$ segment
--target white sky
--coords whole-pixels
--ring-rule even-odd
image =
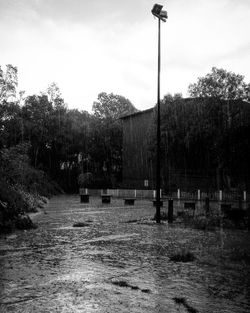
[[[4,70],[6,64],[10,63],[18,67],[19,75],[19,90],[26,90],[26,95],[44,91],[51,82],[57,83],[69,108],[91,111],[92,105],[101,91],[119,94],[129,99],[140,110],[150,108],[156,103],[157,89],[157,20],[150,14],[155,1],[147,0],[0,0],[0,64]],[[160,2],[168,12],[169,17],[166,23],[162,23],[162,45],[161,94],[180,92],[187,96],[188,85],[197,81],[198,77],[210,72],[213,65],[245,76],[245,82],[250,83],[250,0],[166,0]]]

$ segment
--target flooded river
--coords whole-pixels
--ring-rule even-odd
[[[194,312],[212,312],[245,313],[250,311],[250,233],[242,230],[228,230],[204,231],[192,229],[175,223],[170,227],[166,224],[156,225],[151,222],[132,222],[143,217],[153,217],[154,209],[151,201],[136,201],[136,206],[124,206],[123,199],[113,199],[110,205],[102,205],[99,198],[90,199],[90,204],[81,204],[78,196],[59,196],[51,199],[46,211],[35,217],[38,228],[28,231],[20,231],[0,239],[0,312],[46,312],[50,313],[57,312],[120,312]],[[192,252],[196,258],[190,262],[176,262],[171,260],[171,255],[183,250]],[[86,222],[85,227],[73,227],[74,222]]]

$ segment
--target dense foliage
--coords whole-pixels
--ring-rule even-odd
[[[187,189],[198,188],[209,190],[228,189],[249,189],[250,166],[248,161],[250,157],[250,85],[244,81],[244,76],[213,67],[211,72],[203,77],[198,78],[197,83],[189,85],[189,93],[192,98],[185,99],[179,94],[172,96],[168,93],[161,102],[161,132],[162,136],[161,147],[163,182],[164,188],[176,190],[177,186]],[[156,135],[153,131],[150,143],[152,159],[155,153],[155,141]],[[156,129],[155,125],[156,121],[152,126],[152,130]]]
[[[119,119],[121,115],[132,113],[136,110],[129,100],[119,95],[100,93],[97,100],[93,105],[93,114],[83,111],[68,109],[58,87],[55,83],[50,84],[47,90],[41,94],[24,97],[24,92],[17,93],[18,77],[17,68],[7,64],[5,72],[0,68],[0,178],[0,225],[4,215],[6,219],[17,217],[21,211],[30,211],[34,210],[41,196],[49,196],[54,193],[62,191],[69,192],[78,192],[79,182],[82,186],[82,180],[77,178],[90,173],[92,183],[88,182],[88,186],[101,188],[110,187],[121,179],[122,126]],[[6,212],[6,202],[9,207]]]
[[[235,74],[235,73],[214,67],[213,67],[210,74],[209,73],[203,77],[198,78],[197,83],[191,84],[189,86],[189,93],[191,97],[211,97],[228,100],[241,99],[250,100],[250,84],[244,83],[244,76],[239,74]]]
[[[162,136],[161,145],[163,170],[166,182],[173,181],[173,176],[180,172],[188,176],[198,176],[211,178],[206,182],[211,183],[207,188],[223,189],[242,188],[248,188],[250,169],[249,163],[250,155],[250,107],[249,103],[238,100],[224,100],[217,98],[206,97],[206,98],[173,99],[166,97],[162,102],[161,122]],[[191,177],[189,177],[189,186],[191,186]],[[213,178],[215,184],[212,186]]]
[[[12,148],[22,143],[29,143],[29,148],[27,152],[31,166],[37,170],[45,173],[54,180],[58,182],[65,191],[74,192],[78,191],[77,176],[81,173],[91,172],[93,177],[93,184],[99,185],[104,184],[111,185],[121,178],[122,125],[119,117],[137,111],[129,100],[121,96],[102,92],[98,96],[97,100],[93,105],[93,114],[83,111],[68,109],[56,84],[52,83],[43,94],[24,97],[23,92],[17,98],[16,94],[17,80],[17,69],[8,64],[5,74],[1,69],[0,92],[1,96],[0,111],[0,150]]]

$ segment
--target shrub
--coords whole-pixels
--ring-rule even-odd
[[[91,187],[91,185],[93,182],[93,177],[92,173],[88,172],[84,173],[81,173],[78,177],[78,184],[80,188],[87,188]]]
[[[60,188],[57,184],[50,180],[43,171],[37,170],[30,165],[28,154],[29,144],[20,144],[7,149],[2,149],[0,152],[0,201],[5,204],[0,207],[0,225],[2,230],[11,230],[14,226],[20,229],[28,229],[33,227],[32,221],[23,212],[36,212],[38,207],[43,207],[45,199],[40,197],[41,196],[49,197],[53,194],[61,192]]]
[[[22,195],[14,189],[14,188],[7,184],[5,180],[1,177],[0,178],[0,200],[7,203],[8,205],[8,213],[9,217],[13,217],[27,210],[28,210],[28,206],[27,202],[23,199]]]
[[[44,196],[49,197],[53,194],[56,194],[62,192],[61,188],[54,182],[50,180],[46,173],[41,170],[37,170],[30,165],[30,159],[29,161],[28,151],[31,145],[24,143],[12,147],[8,149],[2,149],[0,152],[0,175],[6,182],[10,186],[15,186],[15,189],[24,191],[35,195],[39,194]]]
[[[18,216],[15,221],[15,227],[20,230],[25,230],[32,229],[36,228],[36,224],[35,226],[32,221],[29,217],[28,215],[18,215]]]

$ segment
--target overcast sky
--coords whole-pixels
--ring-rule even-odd
[[[157,89],[157,21],[150,12],[155,1],[147,0],[0,0],[0,64],[3,68],[9,63],[18,67],[19,75],[19,90],[26,90],[26,95],[44,91],[51,82],[57,83],[69,108],[91,111],[92,105],[101,91],[119,94],[129,99],[140,110],[152,107],[156,103]],[[213,66],[243,74],[246,82],[250,82],[250,0],[169,0],[160,2],[168,12],[169,17],[166,23],[162,23],[162,47],[161,94],[181,92],[186,97],[188,85],[196,81],[198,77],[210,72]]]

